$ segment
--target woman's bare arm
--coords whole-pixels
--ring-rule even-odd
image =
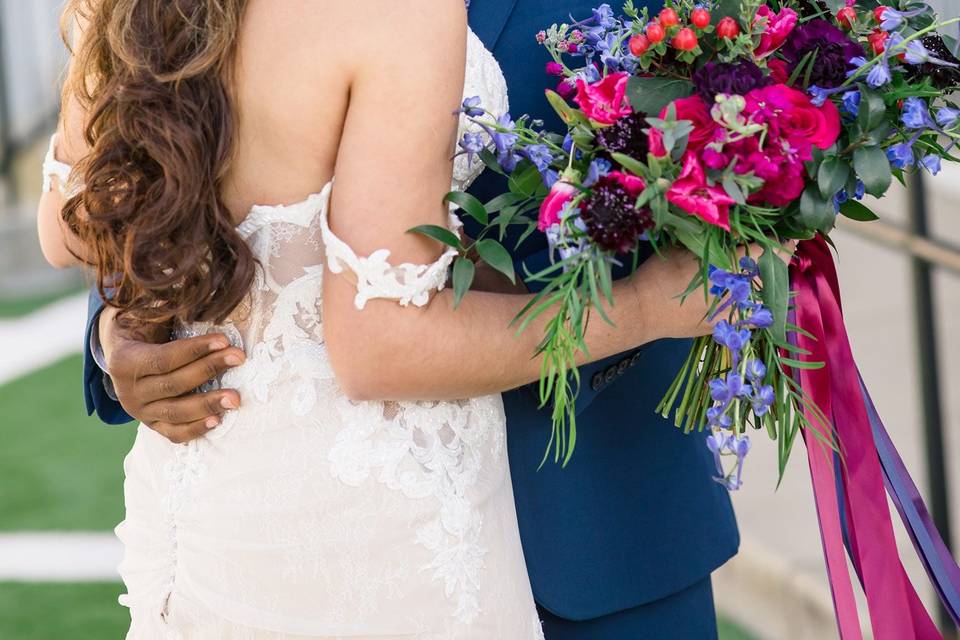
[[[466,26],[462,3],[445,0],[409,0],[405,2],[375,2],[374,13],[385,12],[391,16],[363,35],[373,43],[388,38],[388,33],[402,33],[418,47],[406,49],[402,59],[385,47],[364,46],[351,84],[351,98],[338,158],[331,211],[331,229],[361,256],[383,248],[391,249],[391,263],[431,263],[442,252],[438,244],[405,232],[419,224],[445,224],[447,212],[441,197],[449,189],[456,120],[450,113],[461,99]],[[325,336],[334,369],[347,394],[358,399],[438,399],[476,396],[512,388],[537,379],[541,362],[532,356],[544,330],[541,322],[535,322],[520,336],[510,323],[531,297],[472,291],[455,311],[450,290],[441,291],[425,308],[401,307],[392,301],[372,300],[361,312],[353,305],[356,292],[351,276],[330,274],[324,285]],[[705,306],[695,295],[681,308],[673,296],[685,287],[696,268],[693,258],[677,252],[667,261],[653,260],[632,277],[614,284],[615,305],[609,312],[616,328],[598,320],[590,323],[586,338],[592,359],[600,359],[661,337],[703,334]]]

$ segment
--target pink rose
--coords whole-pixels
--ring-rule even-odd
[[[804,141],[825,150],[835,143],[841,132],[841,120],[839,112],[833,102],[828,100],[820,107],[814,105],[807,94],[782,84],[778,84],[751,91],[748,95],[748,104],[757,104],[766,110],[774,109],[775,121],[781,136],[792,141]]]
[[[563,180],[556,180],[547,196],[541,205],[538,221],[538,228],[542,233],[559,222],[561,212],[568,203],[574,198],[579,190],[572,184]]]
[[[767,5],[762,5],[758,10],[754,19],[754,28],[762,28],[760,42],[754,52],[757,57],[765,57],[780,48],[796,25],[798,20],[798,15],[793,9],[785,8],[775,15]]]
[[[693,125],[693,130],[690,134],[687,148],[694,152],[698,152],[714,139],[717,125],[713,119],[706,104],[700,96],[694,95],[673,101],[677,120],[684,120],[691,121]],[[662,134],[658,129],[651,127],[648,135],[650,152],[659,157],[667,155],[662,139]],[[666,119],[668,108],[664,108],[658,116]]]
[[[676,206],[710,224],[729,230],[729,206],[736,202],[720,187],[708,185],[702,166],[694,153],[686,153],[683,170],[666,194],[667,200]]]
[[[615,180],[625,190],[630,197],[638,197],[642,191],[646,188],[645,182],[639,177],[627,174],[617,171],[610,171],[605,178]]]
[[[592,84],[588,84],[581,79],[577,79],[577,93],[575,100],[588,118],[601,125],[612,125],[621,118],[633,112],[626,98],[626,91],[629,74],[625,73],[615,73],[607,76],[601,80]]]

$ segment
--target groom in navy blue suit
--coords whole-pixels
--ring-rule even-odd
[[[564,469],[550,463],[538,470],[549,432],[550,414],[538,408],[537,393],[526,387],[504,394],[511,470],[525,558],[547,640],[709,640],[717,635],[710,574],[738,551],[739,537],[727,491],[712,479],[713,460],[701,435],[684,435],[653,411],[690,346],[687,340],[664,340],[581,369],[583,386],[577,400],[579,438],[573,461]],[[507,80],[512,113],[542,118],[551,130],[563,127],[544,99],[546,51],[536,43],[534,35],[552,22],[591,15],[592,3],[585,0],[473,0],[468,16],[472,28],[499,61]],[[83,385],[88,409],[113,425],[131,420],[105,389],[103,374],[87,350]],[[547,246],[536,234],[516,252],[515,260],[534,271],[547,260]],[[482,202],[506,191],[500,177],[487,171],[470,189]],[[90,333],[97,325],[102,302],[92,295],[86,346],[90,345]]]

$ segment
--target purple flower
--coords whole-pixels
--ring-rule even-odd
[[[867,82],[871,87],[878,88],[890,82],[891,78],[890,70],[888,65],[886,59],[883,59],[873,66],[868,73],[866,78]]]
[[[459,111],[470,117],[478,117],[484,114],[484,111],[480,108],[481,98],[478,96],[474,96],[464,99],[464,100]]]
[[[711,427],[727,429],[732,425],[732,420],[728,414],[726,416],[725,409],[718,407],[713,407],[707,410],[707,419]],[[720,442],[725,446],[726,439],[730,436],[727,436]]]
[[[954,126],[960,118],[960,110],[949,107],[943,107],[936,113],[936,121],[943,128],[948,129]]]
[[[459,143],[459,145],[467,154],[468,163],[472,163],[475,154],[480,153],[485,147],[483,136],[479,133],[467,132]]]
[[[758,305],[747,319],[745,323],[758,329],[764,329],[773,325],[773,316],[771,311],[767,308],[761,305]]]
[[[764,385],[758,389],[756,394],[751,400],[754,413],[757,416],[763,416],[768,412],[775,400],[775,393],[773,387],[769,385]]]
[[[739,262],[740,269],[744,272],[744,275],[750,278],[758,277],[759,273],[759,269],[755,260],[748,256],[743,256]]]
[[[911,142],[904,142],[892,146],[887,149],[887,156],[892,165],[899,169],[903,169],[914,164],[915,160]]]
[[[598,182],[597,181],[611,170],[612,164],[608,161],[602,158],[596,158],[589,164],[587,175],[583,182],[584,187],[591,187]]]
[[[928,170],[933,175],[937,175],[941,170],[941,160],[940,156],[934,154],[930,154],[923,157],[921,161],[922,166]]]
[[[541,173],[545,172],[553,162],[553,156],[549,149],[546,145],[538,144],[528,146],[524,149],[523,154],[530,162],[534,164]]]
[[[554,61],[551,61],[546,64],[545,70],[548,75],[557,76],[562,76],[564,71],[562,65]]]
[[[924,129],[933,124],[930,118],[927,104],[923,99],[916,97],[909,97],[905,99],[901,118],[905,126],[909,129]]]
[[[713,335],[715,341],[721,345],[738,354],[749,341],[752,334],[748,329],[738,329],[725,320],[722,320],[715,325]]]
[[[748,379],[755,384],[761,381],[765,377],[767,370],[765,365],[760,359],[752,359],[746,362],[746,374]]]
[[[713,104],[717,94],[744,95],[753,89],[765,87],[771,84],[772,80],[764,75],[763,71],[753,62],[745,60],[740,62],[728,63],[722,63],[708,62],[694,73],[692,78],[697,91],[704,100],[708,106]]]
[[[780,52],[788,62],[788,69],[792,73],[808,54],[815,51],[816,59],[810,72],[810,84],[827,89],[838,87],[843,84],[851,67],[852,59],[863,54],[863,48],[849,38],[847,34],[829,21],[822,19],[814,19],[802,24],[798,24],[790,34]]]
[[[859,112],[859,107],[861,99],[861,95],[859,90],[851,90],[842,94],[841,100],[841,104],[845,112],[852,117],[856,118]]]
[[[615,23],[614,13],[609,4],[604,3],[593,10],[593,19],[598,25],[604,29],[610,29],[614,27],[616,22]]]

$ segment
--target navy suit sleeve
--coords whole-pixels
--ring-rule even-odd
[[[94,359],[91,350],[91,332],[97,329],[99,319],[104,303],[96,289],[92,289],[89,297],[87,326],[84,337],[83,354],[83,389],[85,404],[88,415],[96,414],[103,422],[113,425],[123,424],[134,420],[123,409],[118,401],[108,396],[104,382],[105,372],[101,370],[99,366]]]

